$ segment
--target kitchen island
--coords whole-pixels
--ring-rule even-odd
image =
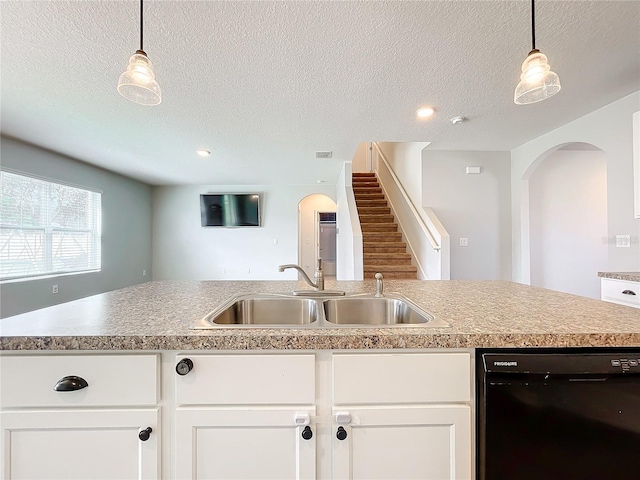
[[[285,293],[308,288],[304,282],[278,281],[190,281],[150,282],[0,320],[0,350],[206,350],[321,349],[526,347],[640,346],[640,313],[632,308],[554,291],[504,281],[415,281],[387,280],[385,284],[385,292],[399,292],[436,317],[443,319],[451,325],[446,328],[435,328],[425,325],[393,327],[253,328],[223,327],[207,330],[191,330],[190,325],[236,294],[262,292]],[[325,288],[343,290],[349,294],[372,293],[376,290],[374,281],[350,282],[329,282]]]
[[[247,293],[287,293],[308,288],[305,283],[288,281],[222,282],[175,281],[147,283],[0,320],[0,443],[4,479],[132,478],[139,479],[245,478],[338,479],[406,478],[468,480],[475,478],[475,347],[640,347],[640,317],[634,308],[513,283],[498,281],[412,281],[386,280],[384,292],[399,292],[449,327],[431,327],[427,325],[366,326],[222,327],[195,331],[189,326],[235,295]],[[354,294],[373,294],[375,281],[357,282],[327,282],[326,288]]]

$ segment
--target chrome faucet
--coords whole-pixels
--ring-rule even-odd
[[[383,280],[383,276],[380,272],[375,274],[376,284],[376,290],[375,297],[383,297],[383,287],[384,289]]]
[[[290,264],[280,265],[278,268],[279,272],[284,272],[284,270],[289,268],[293,268],[299,271],[302,275],[306,282],[317,291],[324,291],[324,278],[322,268],[322,259],[318,259],[317,267],[315,271],[315,278],[316,282],[314,283],[300,266],[295,264]]]

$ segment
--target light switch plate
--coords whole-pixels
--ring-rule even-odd
[[[630,248],[630,235],[616,235],[616,247],[629,248]]]
[[[459,241],[459,246],[462,247],[468,247],[469,243],[468,242],[468,238],[460,238]]]

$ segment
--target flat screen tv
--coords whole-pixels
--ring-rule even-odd
[[[225,193],[223,194],[203,194],[200,196],[201,218],[201,225],[205,227],[261,227],[260,202],[260,195],[256,193],[248,194],[235,194]]]

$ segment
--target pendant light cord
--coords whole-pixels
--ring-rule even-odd
[[[143,45],[143,0],[140,0],[140,50],[144,52]]]
[[[536,50],[535,43],[535,15],[534,0],[532,0],[531,3],[531,12],[532,32],[532,50]]]

